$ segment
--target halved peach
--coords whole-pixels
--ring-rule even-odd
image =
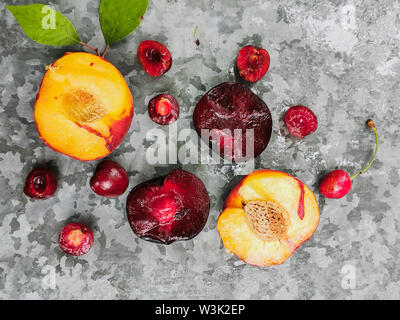
[[[217,228],[226,249],[240,258],[246,263],[262,267],[280,264],[290,257],[300,245],[311,237],[317,227],[320,217],[318,204],[312,191],[300,181],[287,173],[271,170],[260,170],[252,173],[244,178],[231,192],[225,202],[224,210],[219,217]]]
[[[79,52],[75,53],[68,53],[48,67],[43,79],[36,98],[34,114],[37,127],[41,139],[51,148],[73,158],[85,161],[102,158],[114,150],[122,141],[129,129],[133,115],[133,101],[131,93],[122,75],[112,64],[100,57],[89,53]]]

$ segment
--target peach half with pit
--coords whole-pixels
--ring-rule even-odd
[[[231,192],[225,202],[224,209],[219,217],[217,227],[225,248],[248,264],[263,267],[280,264],[287,260],[302,243],[310,238],[316,229],[320,218],[318,203],[312,191],[298,179],[284,172],[264,169],[256,171],[245,177]]]
[[[89,53],[79,52],[75,53],[67,53],[48,67],[43,79],[37,95],[34,110],[35,120],[40,137],[46,144],[54,150],[76,159],[86,161],[103,158],[113,151],[122,141],[130,127],[133,115],[133,102],[132,95],[125,80],[121,74],[111,63],[100,57]]]

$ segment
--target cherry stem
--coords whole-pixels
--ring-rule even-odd
[[[373,163],[375,161],[378,149],[378,136],[376,128],[374,123],[370,118],[367,122],[368,125],[370,129],[372,129],[375,135],[375,143],[376,143],[375,147],[375,151],[372,158],[366,167],[360,171],[350,177],[350,180],[352,180],[369,169],[369,168]]]
[[[110,44],[106,44],[106,46],[101,56],[101,58],[105,58],[104,57],[108,50],[110,46],[108,45]]]
[[[99,50],[98,49],[91,46],[81,41],[80,44],[87,47],[88,48],[95,51],[98,56],[100,56]]]

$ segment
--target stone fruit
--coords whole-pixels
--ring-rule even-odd
[[[209,214],[210,206],[210,200],[206,189],[201,180],[194,175],[184,170],[177,169],[171,171],[167,176],[161,177],[144,182],[133,188],[128,197],[127,202],[127,214],[130,225],[135,234],[140,237],[149,240],[165,244],[169,244],[178,240],[187,240],[193,238],[204,228]]]
[[[285,121],[288,129],[292,135],[299,138],[303,138],[308,135],[316,131],[318,126],[318,122],[317,118],[313,112],[308,108],[304,106],[299,105],[290,107],[286,113],[285,117]]]
[[[149,102],[148,109],[149,115],[152,120],[158,124],[163,125],[171,124],[176,121],[179,115],[179,104],[172,95],[166,94],[159,94],[151,99]]]
[[[231,192],[225,202],[224,209],[219,217],[217,227],[226,249],[240,258],[246,263],[262,267],[280,264],[290,257],[301,244],[312,236],[317,227],[320,215],[317,201],[312,191],[299,180],[286,173],[272,170],[258,170],[245,177]]]
[[[251,82],[256,82],[260,80],[266,73],[269,67],[270,63],[270,58],[269,54],[265,49],[252,46],[249,45],[242,48],[239,53],[237,57],[237,65],[239,72],[240,76],[245,80]]]
[[[129,179],[128,175],[122,166],[115,162],[110,160],[104,160],[98,165],[94,174],[90,181],[90,186],[93,191],[99,195],[112,198],[117,197],[123,194],[126,190],[129,184]]]
[[[37,127],[41,139],[51,148],[73,158],[86,161],[101,158],[112,152],[122,141],[129,129],[133,115],[133,102],[131,93],[123,77],[117,69],[103,58],[89,53],[79,52],[75,53],[68,53],[48,67],[43,79],[36,98],[34,114]]]
[[[141,42],[138,47],[137,51],[137,55],[139,62],[143,68],[145,72],[151,76],[156,77],[161,76],[171,68],[172,62],[172,58],[170,53],[168,49],[162,44],[155,41],[147,40]]]
[[[78,256],[85,254],[91,249],[94,239],[92,231],[85,225],[80,223],[69,223],[62,229],[59,235],[59,245],[62,250],[66,253],[71,255]]]
[[[360,171],[355,174],[351,176],[344,170],[334,170],[327,174],[322,180],[320,184],[320,190],[321,194],[327,198],[332,198],[336,199],[344,197],[350,190],[352,186],[352,180],[361,174],[368,170],[368,169],[372,164],[375,161],[378,149],[378,136],[376,128],[374,123],[370,118],[367,122],[368,127],[374,132],[375,136],[375,151],[372,158],[366,167]]]
[[[194,125],[198,134],[214,148],[226,159],[236,161],[248,160],[257,156],[267,147],[272,131],[272,118],[268,107],[263,100],[242,84],[225,82],[213,88],[209,91],[200,99],[195,108],[193,116]],[[249,139],[246,138],[249,133]]]
[[[50,197],[55,193],[57,188],[57,184],[58,184],[56,175],[50,168],[46,167],[38,168],[32,170],[26,178],[24,188],[24,193],[29,197],[35,199],[46,199]]]

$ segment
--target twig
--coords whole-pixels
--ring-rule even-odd
[[[98,49],[91,46],[81,41],[80,44],[87,47],[88,48],[95,51],[98,56],[100,56],[99,50]]]
[[[101,58],[105,58],[104,57],[108,50],[110,46],[108,45],[110,44],[107,44],[101,56]]]

